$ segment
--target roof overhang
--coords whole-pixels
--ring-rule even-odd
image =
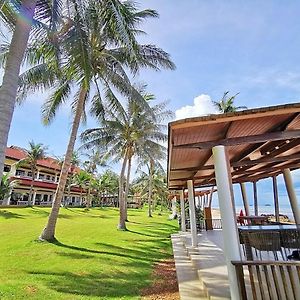
[[[253,109],[224,114],[217,114],[180,120],[169,123],[168,152],[168,183],[169,189],[174,190],[185,188],[187,180],[194,180],[194,187],[206,187],[215,185],[215,179],[212,148],[218,145],[226,146],[231,166],[231,172],[233,183],[253,181],[278,175],[286,168],[293,170],[300,167],[300,103],[291,104]]]

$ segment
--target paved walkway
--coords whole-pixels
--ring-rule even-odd
[[[206,300],[208,299],[199,279],[197,271],[194,267],[192,262],[189,257],[186,249],[179,234],[172,235],[173,250],[177,275],[180,297],[181,300]]]

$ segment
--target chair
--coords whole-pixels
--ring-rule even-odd
[[[280,233],[276,231],[266,231],[262,232],[250,232],[248,235],[249,245],[255,249],[256,256],[258,257],[258,255],[257,251],[259,251],[259,256],[262,261],[262,257],[261,252],[264,251],[268,252],[268,256],[270,251],[271,252],[272,252],[274,256],[275,260],[278,260],[278,256],[277,252],[280,252],[283,260],[286,260],[281,247]]]
[[[299,250],[300,248],[300,231],[296,229],[292,229],[294,230],[289,230],[281,231],[280,233],[281,245],[284,249],[286,256],[287,256],[286,250],[287,248],[290,252],[292,249],[296,249]]]

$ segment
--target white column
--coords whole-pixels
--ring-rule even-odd
[[[172,218],[175,219],[177,215],[177,200],[176,195],[175,195],[172,200]]]
[[[192,246],[195,247],[196,247],[198,243],[197,238],[196,218],[195,211],[194,191],[193,186],[193,182],[192,180],[188,180],[187,182],[188,192],[189,208],[190,222],[192,241]]]
[[[186,232],[186,225],[185,210],[185,206],[184,191],[182,190],[179,191],[180,199],[181,215],[181,230],[184,232]]]
[[[274,176],[272,177],[273,187],[274,204],[275,212],[275,216],[276,222],[279,222],[280,221],[279,216],[279,208],[278,195],[277,180],[276,176]]]
[[[219,204],[222,221],[222,227],[224,243],[224,252],[227,265],[230,287],[231,299],[235,300],[239,299],[238,283],[235,268],[230,262],[234,260],[241,260],[240,246],[237,229],[236,215],[233,206],[233,196],[232,183],[230,171],[229,161],[227,156],[225,147],[220,145],[212,148],[214,163],[218,195]]]
[[[240,183],[241,192],[244,206],[245,210],[246,217],[247,216],[251,215],[250,214],[249,206],[246,190],[246,186],[244,182],[242,183]]]
[[[284,179],[290,202],[294,217],[295,222],[296,224],[300,224],[300,210],[298,204],[297,198],[294,189],[291,174],[289,169],[285,169],[283,172]]]
[[[36,179],[39,179],[39,172],[41,171],[37,170]],[[34,174],[33,173],[33,175],[34,175]]]

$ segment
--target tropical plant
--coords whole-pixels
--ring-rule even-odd
[[[234,105],[234,101],[236,97],[239,93],[236,94],[232,96],[229,95],[229,91],[225,91],[227,92],[224,92],[223,96],[220,101],[213,101],[214,106],[217,108],[220,113],[225,113],[234,112],[240,110],[247,109],[247,107],[245,106],[236,106]]]
[[[18,166],[25,165],[30,167],[31,173],[31,182],[28,200],[28,205],[34,204],[33,201],[33,185],[37,170],[37,164],[38,160],[44,159],[46,155],[46,153],[47,147],[45,146],[41,143],[36,144],[34,141],[30,141],[29,144],[29,150],[25,150],[26,152],[26,157],[18,162]]]
[[[83,194],[84,190],[86,193],[87,202],[86,204],[89,208],[88,197],[88,196],[91,178],[93,176],[87,172],[83,170],[80,170],[79,172],[75,174],[73,183],[80,187],[80,192],[81,204],[83,204],[82,202]]]
[[[11,180],[11,176],[10,173],[7,173],[2,175],[0,183],[0,200],[2,200],[2,204],[5,205],[9,205],[9,199],[12,189],[18,184],[19,180]]]
[[[55,25],[59,15],[60,1],[52,0],[53,1],[39,0],[26,0],[18,1],[2,0],[0,8],[0,17],[6,25],[7,29],[13,31],[12,38],[9,45],[2,46],[1,50],[5,50],[5,54],[1,59],[1,66],[4,67],[4,73],[0,90],[0,125],[1,129],[0,134],[0,170],[3,170],[5,151],[10,126],[14,110],[18,86],[18,78],[23,58],[29,38],[31,27],[34,23],[34,29],[33,36],[38,37],[40,31],[44,29],[43,22],[47,22],[50,29]],[[2,175],[2,171],[0,171],[0,178]]]
[[[112,162],[118,162],[122,159],[122,166],[119,179],[119,194],[120,216],[118,227],[121,230],[126,230],[126,200],[125,196],[128,192],[129,178],[132,158],[135,154],[138,157],[145,155],[147,152],[147,157],[151,157],[151,153],[160,147],[159,142],[164,142],[167,137],[163,131],[166,127],[157,121],[174,114],[166,109],[166,102],[154,106],[150,106],[151,110],[147,109],[137,101],[134,97],[130,97],[123,106],[119,106],[117,110],[113,111],[106,111],[105,120],[100,120],[101,127],[86,130],[82,135],[82,139],[86,148],[98,147],[102,149],[106,149],[107,156],[112,157]],[[126,167],[128,168],[127,175],[127,182],[125,182],[125,175]],[[108,98],[113,95],[107,94]],[[153,95],[149,95],[153,100]],[[145,99],[147,94],[144,94]]]

